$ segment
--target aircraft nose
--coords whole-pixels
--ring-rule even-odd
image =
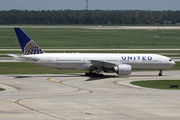
[[[176,63],[173,61],[171,61],[171,65],[174,66]]]

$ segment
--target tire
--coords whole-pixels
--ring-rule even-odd
[[[89,76],[89,73],[87,72],[86,71],[85,76]]]
[[[104,75],[102,74],[99,75],[100,77],[104,77]]]
[[[162,73],[159,73],[159,76],[162,76]]]

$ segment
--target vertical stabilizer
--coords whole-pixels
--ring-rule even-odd
[[[22,51],[24,55],[35,54],[42,54],[43,52],[39,46],[32,40],[31,39],[21,28],[14,28],[15,31],[21,47]]]

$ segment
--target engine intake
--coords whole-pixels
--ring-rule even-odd
[[[127,75],[131,74],[132,69],[131,65],[123,64],[119,64],[121,65],[118,65],[114,67],[114,71],[119,75]]]

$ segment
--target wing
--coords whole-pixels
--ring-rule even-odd
[[[92,60],[88,60],[91,62],[92,66],[90,67],[99,67],[112,68],[119,63],[109,62],[104,61]]]

